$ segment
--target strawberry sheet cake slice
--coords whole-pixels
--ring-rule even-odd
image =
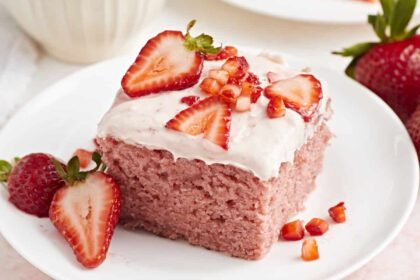
[[[192,244],[220,251],[245,259],[257,259],[262,257],[278,239],[280,229],[290,216],[303,208],[303,202],[315,185],[315,181],[322,168],[323,154],[331,135],[326,123],[330,115],[329,100],[325,84],[312,74],[292,70],[276,56],[244,54],[233,47],[215,48],[212,44],[212,38],[204,34],[193,38],[189,33],[191,23],[185,35],[178,31],[164,31],[148,41],[122,80],[122,89],[118,92],[114,103],[99,124],[97,139],[98,148],[110,173],[120,185],[122,194],[121,224],[130,229],[144,229],[158,235],[173,239],[183,238]]]

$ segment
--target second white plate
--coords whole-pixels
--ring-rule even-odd
[[[263,14],[275,17],[298,21],[313,22],[336,24],[348,24],[367,23],[367,16],[370,14],[376,14],[380,9],[380,3],[367,3],[356,0],[261,0],[257,1],[253,0],[224,0],[225,2],[244,9]],[[417,7],[415,14],[420,14],[420,9]]]

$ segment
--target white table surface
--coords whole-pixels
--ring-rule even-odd
[[[182,29],[190,19],[196,18],[198,23],[195,28],[196,32],[205,32],[214,36],[217,41],[240,46],[250,46],[262,49],[272,49],[293,54],[307,60],[311,63],[321,63],[342,72],[347,63],[345,59],[330,55],[331,50],[336,50],[354,43],[375,38],[368,25],[324,25],[285,21],[237,9],[222,2],[211,0],[200,1],[188,0],[174,1],[169,0],[167,5],[161,13],[143,32],[145,40],[165,28],[173,28]],[[399,236],[380,254],[360,270],[351,275],[346,279],[420,279],[420,200],[418,199],[413,213]],[[0,235],[0,279],[6,279],[15,280],[20,279],[43,280],[50,278],[32,266],[10,247]],[[56,60],[46,55],[42,55],[38,65],[39,69],[28,88],[34,96],[56,81],[83,68],[83,65],[70,65]]]

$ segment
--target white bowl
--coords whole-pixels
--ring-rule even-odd
[[[50,54],[65,61],[79,63],[90,63],[114,56],[130,49],[138,40],[138,36],[141,30],[163,7],[165,0],[3,0],[2,2],[23,29],[32,37]]]

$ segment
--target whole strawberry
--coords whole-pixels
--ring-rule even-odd
[[[53,196],[57,190],[63,186],[64,182],[57,172],[51,156],[43,153],[34,153],[27,155],[18,161],[14,167],[6,161],[0,160],[0,181],[7,182],[7,186],[9,194],[9,201],[24,212],[41,217],[48,217],[49,209]]]
[[[371,15],[368,17],[368,21],[373,27],[375,32],[380,39],[380,42],[375,42],[361,43],[345,49],[342,51],[333,53],[354,58],[346,70],[347,74],[369,88],[385,101],[397,114],[403,122],[407,121],[415,110],[417,105],[420,101],[420,35],[415,35],[420,25],[418,25],[407,31],[407,27],[416,7],[416,0],[381,0],[383,14]]]

